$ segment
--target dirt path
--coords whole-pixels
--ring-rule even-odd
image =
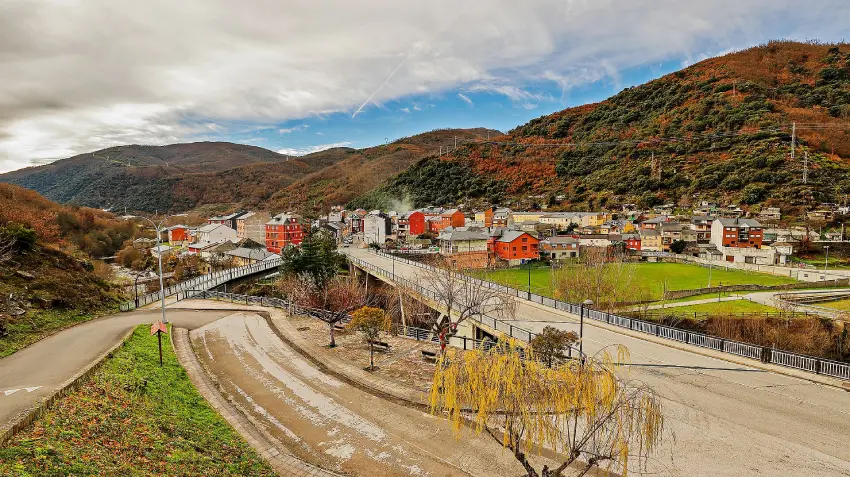
[[[265,426],[267,431],[282,442],[301,459],[323,467],[355,475],[379,476],[518,475],[521,469],[511,454],[486,436],[455,440],[449,424],[436,417],[382,400],[324,374],[283,343],[260,316],[246,312],[232,315],[191,332],[190,337],[197,356],[236,404]]]

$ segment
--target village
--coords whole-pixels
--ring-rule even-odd
[[[309,231],[321,231],[333,237],[341,248],[350,247],[383,249],[402,254],[439,255],[451,266],[463,269],[513,267],[535,262],[561,262],[579,259],[587,249],[623,252],[634,260],[659,261],[669,258],[700,263],[719,262],[729,266],[740,264],[807,268],[813,265],[795,257],[795,252],[814,245],[828,256],[830,243],[841,244],[845,239],[843,227],[833,232],[823,227],[849,211],[834,204],[825,204],[809,214],[810,226],[782,226],[780,209],[768,207],[755,214],[748,214],[737,206],[721,207],[704,202],[687,214],[665,205],[644,211],[625,205],[620,212],[602,211],[571,212],[522,211],[494,207],[465,212],[457,208],[428,207],[403,212],[359,209],[347,210],[339,206],[317,219],[309,220],[296,213],[271,214],[266,212],[244,211],[207,218],[205,225],[193,226],[175,224],[162,229],[159,243],[153,238],[137,238],[133,248],[149,253],[152,257],[197,258],[197,272],[201,273],[278,258],[287,247],[299,246]]]

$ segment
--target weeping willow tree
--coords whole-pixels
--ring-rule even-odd
[[[512,452],[529,477],[553,477],[571,474],[584,475],[595,467],[627,475],[628,470],[641,467],[660,442],[663,425],[662,407],[659,398],[647,386],[634,386],[619,379],[615,374],[618,364],[628,360],[628,351],[622,347],[617,348],[616,362],[608,352],[581,361],[576,360],[550,368],[533,356],[533,350],[521,354],[513,343],[500,342],[498,346],[486,351],[466,352],[452,349],[438,359],[429,399],[432,413],[445,415],[452,425],[457,438],[462,438],[464,423],[470,424],[476,434],[486,433]],[[529,459],[530,453],[540,453],[545,447],[563,458],[557,467],[544,466],[538,471]]]

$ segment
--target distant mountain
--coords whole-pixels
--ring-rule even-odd
[[[28,168],[0,175],[0,182],[9,182],[35,190],[55,201],[95,207],[150,211],[182,211],[199,208],[211,211],[225,211],[243,207],[273,210],[297,210],[314,215],[336,204],[342,204],[382,184],[423,157],[437,154],[441,147],[445,149],[456,140],[461,143],[503,134],[499,131],[483,129],[448,129],[424,133],[387,144],[360,150],[349,148],[335,148],[295,158],[284,156],[262,148],[228,143],[192,143],[158,147],[142,146],[122,146],[73,157],[42,166]]]
[[[268,200],[267,205],[273,209],[296,209],[309,214],[313,214],[326,210],[332,205],[344,205],[353,199],[385,183],[393,177],[409,168],[423,158],[438,155],[440,150],[446,150],[454,145],[456,140],[459,144],[471,141],[481,140],[502,135],[500,131],[481,128],[472,129],[449,129],[432,131],[401,139],[388,144],[359,150],[351,150],[346,158],[296,181],[292,184],[276,193]],[[306,157],[314,157],[322,152]]]
[[[596,208],[634,202],[644,206],[673,202],[685,207],[701,199],[750,205],[777,205],[796,213],[819,202],[844,202],[850,188],[850,45],[830,45],[781,41],[711,59],[622,92],[603,102],[571,108],[533,120],[492,141],[477,141],[457,147],[446,158],[427,157],[383,185],[353,201],[351,205],[378,206],[406,197],[416,205],[449,205],[462,201],[495,202],[524,207],[547,204],[565,209]],[[797,142],[794,160],[790,155],[793,123]],[[808,172],[804,181],[804,161],[807,156]]]
[[[203,203],[207,195],[228,203],[238,202],[238,193],[245,180],[255,176],[264,176],[267,171],[257,169],[266,166],[275,179],[266,195],[297,178],[329,164],[327,156],[316,161],[295,159],[259,147],[223,142],[201,142],[163,146],[119,146],[76,156],[40,166],[27,168],[0,175],[0,182],[8,182],[32,189],[55,201],[93,207],[154,211],[176,211],[189,209]],[[216,178],[219,182],[206,183]]]

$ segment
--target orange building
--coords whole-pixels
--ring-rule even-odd
[[[440,230],[446,229],[448,227],[463,227],[465,224],[465,218],[464,214],[457,209],[451,209],[440,214]]]
[[[183,225],[175,225],[167,228],[168,238],[168,242],[172,244],[182,242],[186,242],[190,240],[189,232],[187,227]]]
[[[266,235],[265,239],[266,245],[266,249],[270,252],[280,254],[283,249],[290,245],[297,246],[301,244],[304,234],[300,216],[296,214],[278,214],[265,224]]]
[[[522,264],[539,258],[539,239],[526,232],[516,231],[506,231],[504,234],[493,242],[493,253],[499,258],[508,261],[510,265]]]

